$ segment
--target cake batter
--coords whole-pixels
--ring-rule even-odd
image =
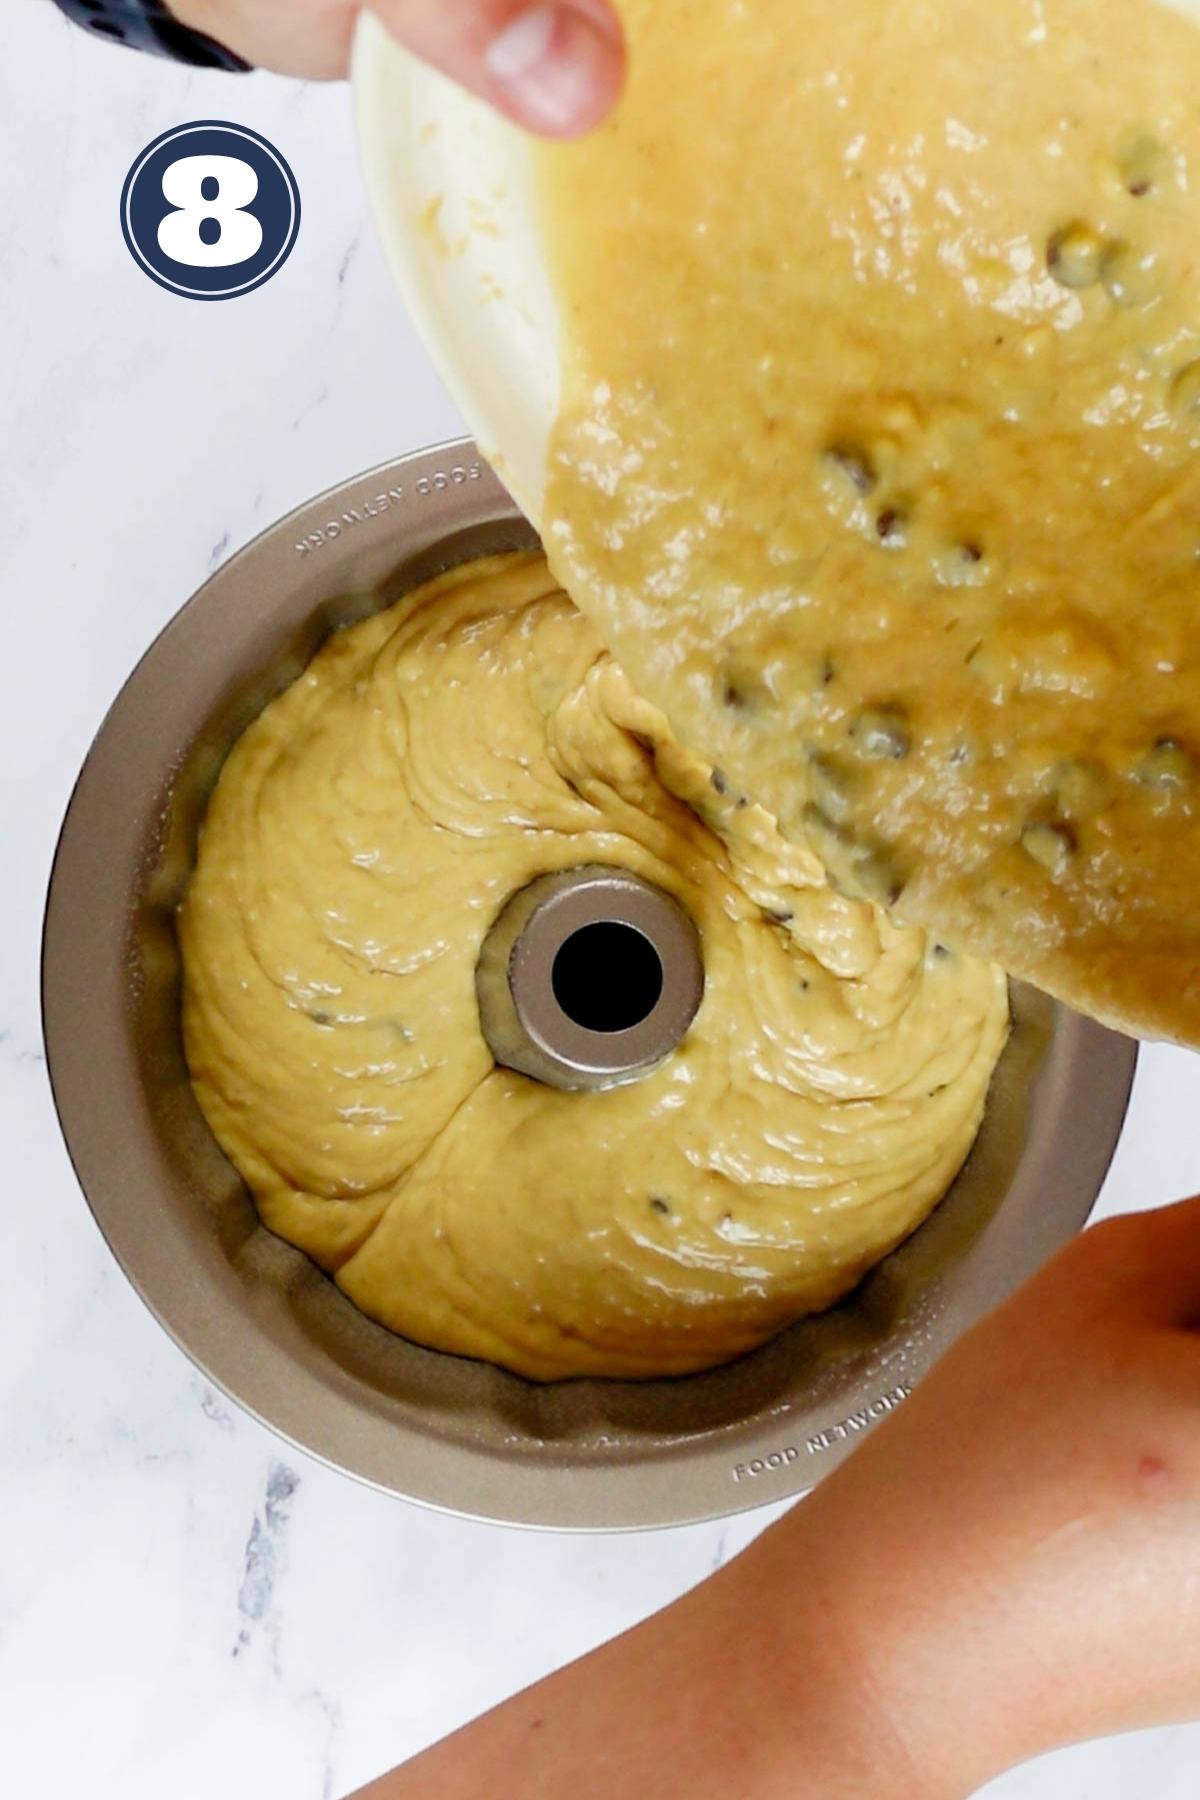
[[[1007,1028],[1006,980],[996,968],[957,956],[827,886],[817,859],[740,794],[723,772],[682,749],[556,585],[540,555],[523,553],[466,566],[332,638],[303,675],[250,726],[227,759],[208,812],[182,916],[185,1048],[200,1105],[270,1228],[311,1254],[372,1318],[429,1346],[492,1360],[536,1380],[578,1375],[648,1377],[706,1368],[754,1347],[798,1315],[830,1305],[929,1214],[972,1145]],[[495,1065],[481,1031],[474,980],[481,943],[509,897],[543,873],[595,862],[627,867],[678,899],[699,930],[707,978],[700,1010],[677,1050],[641,1079],[597,1093],[564,1093]]]
[[[1120,1027],[1200,1043],[1200,200],[1200,33],[1171,11],[1126,0],[860,0],[837,9],[811,0],[623,0],[630,50],[629,89],[613,121],[578,146],[543,148],[544,238],[562,306],[564,383],[543,520],[552,565],[639,690],[664,708],[679,739],[709,754],[779,819],[787,836],[814,844],[836,881]]]

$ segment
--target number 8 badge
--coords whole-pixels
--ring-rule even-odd
[[[301,210],[298,186],[289,164],[268,140],[247,128],[225,122],[207,121],[178,126],[155,139],[140,155],[126,178],[121,201],[122,228],[131,253],[146,273],[162,287],[186,297],[203,300],[228,299],[251,291],[270,279],[288,258],[298,235]]]

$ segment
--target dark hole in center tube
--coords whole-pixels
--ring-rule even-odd
[[[565,1015],[581,1028],[602,1034],[628,1030],[646,1019],[657,1004],[663,988],[663,968],[655,945],[637,928],[619,921],[598,921],[582,927],[563,942],[554,959],[551,977],[554,997]]]

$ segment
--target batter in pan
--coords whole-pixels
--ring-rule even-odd
[[[266,1225],[312,1255],[368,1315],[426,1345],[492,1360],[535,1380],[582,1375],[646,1377],[704,1369],[753,1348],[800,1314],[829,1306],[926,1217],[950,1184],[974,1140],[1008,1023],[1005,977],[832,890],[809,847],[782,839],[769,813],[743,799],[722,772],[679,746],[660,711],[640,697],[534,553],[462,566],[390,609],[336,634],[298,681],[263,712],[228,757],[206,817],[195,874],[181,912],[186,1050],[197,1094],[216,1136],[249,1185]],[[561,1092],[494,1064],[479,1023],[474,970],[485,935],[511,895],[543,873],[593,863],[619,864],[676,897],[697,924],[707,978],[702,1006],[677,1050],[638,1081],[597,1093]]]

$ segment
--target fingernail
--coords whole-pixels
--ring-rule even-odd
[[[485,69],[520,118],[534,129],[562,135],[573,135],[596,123],[613,99],[620,79],[620,47],[591,20],[558,0],[541,0],[520,13],[494,38],[485,53]]]

